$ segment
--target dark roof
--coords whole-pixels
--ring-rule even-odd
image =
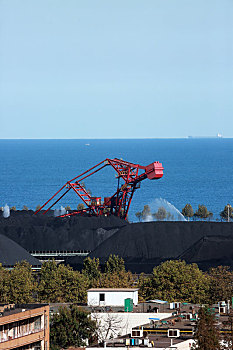
[[[8,267],[13,266],[18,262],[25,260],[31,264],[29,265],[36,266],[41,266],[41,265],[40,261],[35,258],[31,255],[23,248],[15,242],[7,237],[3,235],[0,234],[0,262],[3,266]]]

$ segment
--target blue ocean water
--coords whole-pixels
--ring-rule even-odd
[[[227,203],[233,204],[233,139],[216,139],[147,139],[109,140],[0,140],[0,207],[6,204],[22,209],[23,205],[27,205],[30,209],[35,209],[38,204],[42,205],[49,198],[66,182],[90,167],[107,158],[121,158],[125,160],[143,165],[147,165],[155,161],[161,161],[164,167],[164,177],[157,181],[143,180],[141,187],[135,194],[131,206],[129,217],[131,221],[136,221],[135,212],[142,210],[145,204],[152,205],[156,198],[162,198],[168,201],[180,210],[189,202],[195,210],[199,204],[204,204],[214,215],[214,219],[219,218],[219,213]],[[106,169],[85,181],[87,187],[94,196],[110,196],[115,192],[117,183],[114,171],[108,166]],[[80,201],[75,194],[69,194],[57,205],[69,205],[75,209]]]

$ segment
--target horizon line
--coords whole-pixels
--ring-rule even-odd
[[[78,138],[29,138],[0,138],[0,140],[130,140],[151,139],[149,140],[156,139],[188,139],[192,140],[203,139],[232,139],[233,137],[233,136],[226,137],[208,136],[185,136],[181,137],[111,137],[102,137],[104,138],[98,137],[90,137],[82,138],[84,137]]]

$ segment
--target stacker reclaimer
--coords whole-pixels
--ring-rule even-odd
[[[61,216],[62,217],[80,214],[87,214],[91,216],[110,215],[114,215],[126,219],[134,192],[140,187],[140,182],[147,178],[151,180],[160,179],[163,175],[163,168],[161,162],[154,162],[147,166],[142,166],[138,164],[134,164],[117,158],[111,159],[107,158],[93,167],[67,182],[42,206],[34,213],[36,214],[44,208],[49,203],[53,200],[55,200],[43,214],[47,212],[67,194],[72,189],[80,198],[84,203],[86,207],[84,209],[73,211]],[[96,173],[109,165],[116,171],[118,182],[116,192],[110,197],[105,197],[103,202],[101,201],[101,197],[93,197],[86,189],[83,180]],[[59,197],[57,200],[56,198],[59,193]]]

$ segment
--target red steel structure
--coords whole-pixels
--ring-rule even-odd
[[[154,162],[147,166],[142,166],[138,164],[134,164],[117,158],[111,159],[108,158],[67,182],[37,211],[34,213],[36,214],[44,208],[49,203],[54,199],[55,200],[43,214],[47,212],[67,194],[72,189],[86,205],[85,209],[71,212],[61,216],[61,217],[87,213],[92,216],[109,215],[114,215],[126,219],[134,192],[140,187],[140,182],[147,178],[151,180],[160,179],[163,175],[163,168],[161,162]],[[86,189],[82,181],[109,165],[116,171],[118,180],[117,191],[110,197],[105,197],[103,202],[101,202],[101,197],[95,197],[91,196]],[[55,199],[59,193],[59,198]]]

